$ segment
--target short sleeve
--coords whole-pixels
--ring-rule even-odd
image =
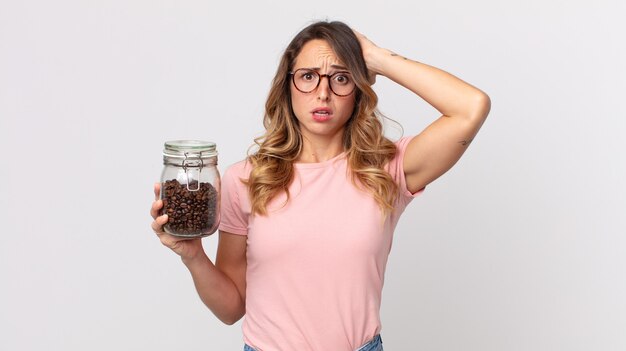
[[[222,177],[221,186],[221,207],[220,214],[221,218],[219,228],[220,230],[234,234],[241,235],[247,235],[248,231],[249,209],[249,205],[247,189],[241,180],[248,178],[245,161],[241,161],[231,166],[227,169]]]
[[[395,143],[397,148],[396,156],[391,160],[387,166],[387,170],[398,185],[399,189],[399,201],[404,205],[408,204],[412,199],[422,194],[425,188],[420,190],[415,193],[411,193],[407,188],[406,180],[403,165],[404,156],[408,145],[414,136],[410,136],[408,137],[403,137]]]

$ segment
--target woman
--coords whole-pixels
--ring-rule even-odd
[[[430,183],[451,168],[462,155],[486,118],[490,108],[490,100],[486,94],[444,71],[403,57],[376,45],[341,22],[317,22],[302,30],[291,42],[283,55],[266,104],[265,135],[257,140],[258,150],[226,171],[222,180],[222,208],[218,250],[215,265],[204,253],[200,240],[182,240],[164,233],[162,227],[167,221],[167,215],[157,216],[163,203],[156,199],[151,209],[152,227],[163,244],[179,254],[190,271],[201,299],[219,319],[230,325],[246,315],[243,325],[245,350],[382,350],[379,313],[384,274],[394,228],[405,206]],[[383,75],[415,93],[441,112],[441,116],[417,136],[404,138],[394,143],[383,136],[381,122],[376,108],[377,98],[371,87],[376,75]],[[159,187],[156,183],[154,192],[158,199]]]

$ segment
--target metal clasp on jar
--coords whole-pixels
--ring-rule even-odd
[[[199,157],[196,161],[195,156],[193,160],[188,159],[188,153],[184,151],[184,159],[182,165],[186,178],[186,184],[187,190],[192,191],[198,191],[200,188],[200,174],[204,168],[204,164],[202,158],[202,153],[200,153]],[[195,188],[189,186],[194,182]]]

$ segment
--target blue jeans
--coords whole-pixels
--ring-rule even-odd
[[[374,338],[364,345],[362,346],[358,349],[355,351],[383,351],[382,339],[380,335],[376,335]],[[246,344],[245,343],[244,350],[245,351],[256,351],[255,349],[250,346]]]

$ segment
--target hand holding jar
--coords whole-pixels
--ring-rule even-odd
[[[155,200],[152,205],[151,214],[154,220],[151,227],[160,238],[162,243],[184,257],[189,255],[193,256],[201,245],[191,248],[192,243],[184,243],[183,240],[196,239],[213,234],[219,225],[220,201],[220,177],[217,168],[217,151],[214,143],[194,140],[167,141],[164,146],[163,157],[163,169],[160,182],[154,185]]]
[[[154,220],[151,225],[151,227],[158,237],[163,245],[169,248],[177,254],[184,260],[192,259],[198,256],[198,254],[203,253],[202,243],[200,238],[192,239],[181,237],[177,237],[167,233],[164,230],[164,226],[168,221],[170,217],[166,214],[162,214],[163,202],[160,198],[161,183],[154,183],[154,189],[155,199],[152,205],[150,213]]]

